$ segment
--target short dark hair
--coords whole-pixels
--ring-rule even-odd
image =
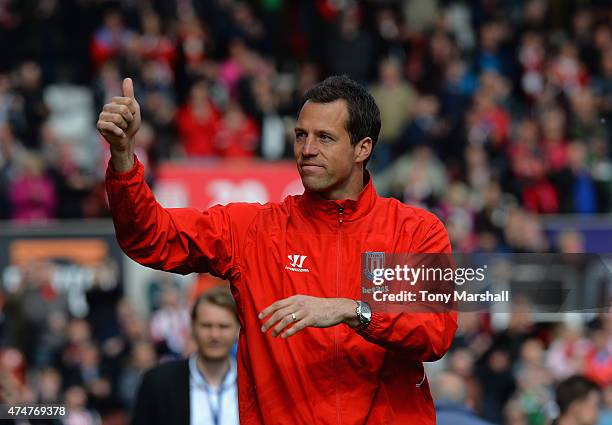
[[[560,414],[566,413],[572,402],[586,398],[592,391],[600,391],[599,386],[593,381],[583,376],[575,375],[570,377],[559,383],[556,389],[556,402],[559,408]]]
[[[330,103],[342,99],[346,101],[349,115],[346,125],[346,129],[350,136],[351,142],[354,145],[366,137],[370,137],[373,141],[372,150],[377,142],[381,128],[381,124],[380,111],[374,99],[368,91],[361,85],[347,76],[344,75],[340,76],[332,76],[317,84],[311,88],[304,94],[300,108],[301,109],[307,101],[318,103]],[[364,163],[366,165],[372,154]]]
[[[228,287],[222,285],[218,285],[200,295],[193,304],[191,311],[191,321],[194,322],[196,318],[198,306],[204,303],[208,303],[227,309],[239,320],[236,305],[231,292]]]

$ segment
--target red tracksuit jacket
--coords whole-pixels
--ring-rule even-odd
[[[324,329],[307,328],[286,340],[262,333],[258,313],[273,302],[296,294],[360,299],[361,252],[368,252],[451,253],[446,229],[431,213],[377,195],[370,180],[357,200],[321,201],[309,195],[290,196],[281,203],[255,204],[240,203],[212,207],[205,211],[190,209],[164,209],[157,202],[143,178],[144,167],[138,161],[130,172],[119,174],[107,168],[106,185],[118,242],[128,256],[145,266],[179,273],[206,272],[229,279],[238,308],[241,325],[238,353],[239,377],[239,406],[241,423],[249,425],[326,425],[435,424],[435,413],[422,362],[438,360],[449,348],[457,326],[456,313],[374,314],[366,330],[358,332],[343,324]]]

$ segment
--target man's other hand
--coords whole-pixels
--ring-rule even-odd
[[[105,104],[97,122],[97,128],[100,133],[105,139],[109,143],[112,157],[113,165],[118,172],[127,172],[133,167],[134,136],[139,129],[141,124],[141,117],[139,105],[135,98],[133,83],[130,78],[123,79],[122,90],[123,96],[113,97],[110,103]]]
[[[356,313],[356,302],[350,299],[342,298],[321,298],[303,295],[295,295],[288,298],[277,301],[266,308],[258,315],[261,320],[268,318],[262,327],[262,331],[267,332],[270,328],[274,337],[279,335],[284,338],[290,337],[306,327],[328,328],[344,322],[353,328],[359,325]]]

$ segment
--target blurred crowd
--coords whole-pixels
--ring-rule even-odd
[[[65,403],[70,414],[64,422],[50,421],[46,423],[84,424],[126,424],[130,410],[133,406],[142,373],[161,361],[182,358],[195,350],[190,328],[189,307],[201,291],[189,293],[182,284],[166,273],[158,272],[147,286],[147,305],[150,309],[144,318],[124,295],[120,275],[111,260],[95,270],[94,284],[84,293],[87,306],[85,314],[73,314],[69,306],[69,294],[56,290],[50,282],[49,270],[53,265],[32,264],[24,268],[25,272],[14,286],[3,285],[0,298],[0,403]]]
[[[154,185],[156,165],[166,159],[260,158],[273,161],[290,157],[294,121],[302,94],[315,83],[330,74],[346,74],[368,86],[381,109],[383,129],[370,166],[378,192],[432,210],[445,221],[456,252],[584,252],[584,240],[578,232],[568,231],[549,241],[542,228],[541,214],[591,214],[612,212],[612,7],[607,0],[557,1],[535,0],[345,0],[246,0],[48,0],[32,1],[0,0],[0,218],[20,223],[58,218],[87,218],[108,216],[103,179],[109,152],[94,128],[101,105],[120,93],[123,76],[133,77],[144,123],[136,138],[137,154],[147,167],[147,179]],[[78,416],[72,423],[124,423],[141,372],[164,357],[181,356],[191,350],[187,300],[172,282],[152,285],[150,318],[142,319],[119,290],[93,292],[93,306],[85,317],[71,316],[63,303],[48,303],[55,295],[41,282],[29,284],[24,277],[23,288],[0,296],[0,396],[9,400],[65,401]],[[555,417],[554,386],[562,379],[576,373],[590,377],[604,389],[600,424],[612,424],[612,324],[608,314],[574,326],[536,324],[527,306],[518,306],[505,329],[492,328],[488,315],[465,314],[446,367],[467,385],[464,402],[492,423],[540,425]],[[14,315],[24,318],[16,331]],[[45,305],[44,314],[30,305]]]
[[[460,398],[449,397],[449,401],[439,397],[440,402],[448,401],[459,402],[491,423],[510,425],[547,425],[561,413],[555,391],[558,384],[568,378],[582,375],[601,389],[589,420],[586,415],[576,423],[605,425],[612,424],[612,315],[608,313],[594,317],[590,320],[570,323],[539,323],[534,320],[533,308],[527,300],[514,300],[507,326],[497,329],[491,325],[491,316],[475,312],[461,312],[459,318],[459,328],[451,349],[444,359],[444,372],[461,378]]]
[[[156,164],[165,159],[254,157],[273,160],[291,157],[292,127],[303,92],[326,75],[345,73],[369,87],[382,111],[383,130],[370,165],[379,193],[434,210],[448,225],[455,248],[464,252],[475,250],[546,251],[555,248],[540,235],[540,214],[592,214],[612,211],[612,165],[608,148],[612,134],[612,10],[607,0],[575,1],[518,0],[294,1],[179,0],[163,1],[48,0],[37,2],[2,1],[0,7],[0,217],[23,221],[57,218],[101,217],[108,214],[102,181],[109,153],[94,128],[102,104],[121,92],[122,77],[132,76],[145,123],[137,138],[138,152],[154,184]]]

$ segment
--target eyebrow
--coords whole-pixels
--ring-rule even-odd
[[[322,135],[323,134],[328,136],[334,140],[336,140],[339,138],[334,133],[327,130],[317,130],[314,132],[318,135]]]
[[[333,132],[328,130],[320,129],[318,129],[314,131],[316,135],[321,135],[323,134],[328,136],[335,140],[338,140],[338,136]],[[307,133],[309,132],[305,129],[301,127],[295,127],[294,130],[295,134],[296,133],[300,132]]]

